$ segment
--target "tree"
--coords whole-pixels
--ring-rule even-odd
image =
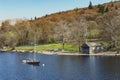
[[[11,32],[6,32],[5,35],[5,46],[12,48],[13,48],[17,45],[18,41],[17,38],[18,40],[17,35],[15,32],[9,31]]]
[[[106,6],[105,12],[108,12],[109,10],[108,6],[107,8]]]
[[[10,24],[10,20],[7,20],[3,21],[1,26],[1,30],[6,32],[11,30],[12,29],[12,25]]]
[[[118,8],[116,5],[115,7],[116,11]]]
[[[115,46],[116,50],[119,50],[120,48],[120,26],[119,28],[120,24],[119,22],[120,18],[120,17],[116,11],[112,12],[108,12],[110,13],[104,15],[104,16],[99,18],[98,20],[100,21],[98,22],[101,27],[101,23],[102,24],[101,31],[101,39],[104,41],[108,42],[108,43],[110,47],[110,48],[114,48]]]
[[[71,29],[71,40],[76,41],[78,44],[78,48],[80,53],[81,45],[82,43],[87,42],[87,29],[88,27],[87,22],[84,17],[76,17],[74,20],[73,24],[71,25],[75,27]]]
[[[88,7],[88,9],[92,9],[93,8],[91,0]]]
[[[18,45],[23,45],[28,44],[28,40],[29,42],[28,37],[30,36],[29,33],[30,35],[29,31],[30,23],[27,21],[24,21],[16,23],[15,28],[15,30],[18,36],[18,43],[19,41]]]
[[[64,51],[64,45],[69,35],[69,30],[68,25],[69,25],[67,21],[66,20],[62,20],[60,21],[59,21],[57,25],[56,30],[55,30],[58,37],[59,37],[62,42],[62,51]]]
[[[103,5],[99,5],[99,7],[97,8],[99,8],[98,12],[103,14],[105,11],[105,9]]]
[[[34,19],[36,20],[37,18],[35,15]]]
[[[114,7],[114,3],[112,1],[111,3],[111,7]]]
[[[99,32],[98,25],[96,22],[97,21],[88,21],[88,31],[87,29],[88,33],[88,36],[87,34],[88,41],[91,41],[97,39],[98,37]]]
[[[4,32],[0,32],[0,48],[3,48],[5,45],[5,39],[6,41],[5,36]]]

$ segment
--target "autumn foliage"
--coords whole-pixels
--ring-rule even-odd
[[[93,8],[76,8],[72,10],[60,12],[48,15],[43,16],[38,18],[36,16],[35,19],[29,20],[24,19],[20,20],[16,20],[16,22],[15,24],[11,24],[11,20],[7,20],[3,21],[0,30],[0,47],[8,46],[9,47],[14,47],[20,45],[29,45],[32,43],[37,43],[37,44],[61,42],[75,42],[80,44],[86,41],[84,40],[87,39],[88,41],[97,40],[101,40],[105,41],[106,40],[102,38],[104,37],[101,37],[100,38],[102,30],[104,33],[104,29],[108,29],[110,27],[104,23],[104,19],[108,23],[110,19],[106,19],[107,17],[104,16],[111,16],[114,18],[110,18],[113,19],[120,19],[120,2],[111,2],[109,3],[101,4],[94,6],[91,7]],[[112,27],[116,26],[119,30],[120,27],[119,24],[115,25]],[[108,40],[110,39],[114,41],[117,41],[115,40],[114,40],[109,37],[107,38]],[[118,44],[115,42],[116,45],[120,44],[118,42]],[[117,23],[115,22],[111,23],[113,24]],[[120,33],[116,33],[116,35],[120,34]],[[109,35],[110,34],[106,35],[109,36]],[[112,14],[114,15],[109,15]],[[120,36],[116,36],[119,37],[120,37]],[[109,22],[108,24],[110,24]],[[106,28],[107,26],[108,28]],[[119,42],[119,39],[118,40]]]

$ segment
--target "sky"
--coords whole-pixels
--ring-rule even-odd
[[[30,19],[36,17],[34,16],[39,17],[46,15],[47,14],[52,14],[52,13],[64,11],[69,10],[76,8],[88,7],[86,6],[88,6],[90,1],[91,1],[93,5],[101,4],[104,3],[112,1],[110,0],[0,0],[0,20],[10,19],[15,18],[23,18]]]

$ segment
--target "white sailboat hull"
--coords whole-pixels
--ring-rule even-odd
[[[36,60],[32,59],[27,59],[22,61],[24,62],[22,63],[33,64],[34,65],[35,64],[39,64],[40,62]]]

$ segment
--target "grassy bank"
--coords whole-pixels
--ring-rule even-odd
[[[59,44],[50,44],[38,45],[36,46],[36,50],[39,51],[52,51],[56,49],[60,51],[61,51],[62,47],[62,44],[58,43]],[[66,43],[64,46],[64,51],[67,52],[78,52],[78,45],[77,45],[73,43]],[[31,50],[35,47],[31,46],[25,45],[27,46],[19,46],[14,49],[16,50]]]

